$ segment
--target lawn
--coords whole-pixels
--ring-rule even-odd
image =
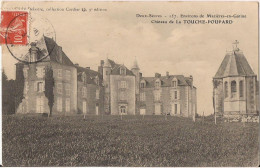
[[[259,129],[257,123],[247,123],[244,127],[242,123],[223,123],[216,125],[211,121],[205,121],[203,124],[201,121],[193,122],[189,119],[168,116],[166,121],[163,116],[145,116],[144,119],[140,116],[124,116],[122,121],[119,116],[88,116],[85,120],[80,116],[56,116],[49,118],[38,116],[28,116],[15,115],[11,116],[3,116],[3,166],[258,166],[258,133]]]

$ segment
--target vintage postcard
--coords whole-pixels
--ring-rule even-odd
[[[36,1],[2,1],[0,38],[2,53],[2,123],[2,137],[1,166],[75,166],[182,167],[259,166],[259,68],[258,63],[259,59],[259,16],[258,1],[238,2],[223,2],[174,1],[154,2],[106,1],[102,2],[88,1]]]

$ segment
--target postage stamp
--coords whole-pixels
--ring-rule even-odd
[[[0,40],[1,44],[12,44],[16,45],[17,44],[22,45],[26,45],[28,41],[27,37],[28,27],[28,12],[24,11],[2,11],[1,14],[1,23]]]
[[[37,14],[24,11],[20,11],[16,12],[12,11],[3,11],[2,14],[1,38],[1,44],[5,44],[8,50],[12,56],[16,59],[21,62],[28,63],[33,63],[38,62],[48,57],[55,47],[55,45],[48,46],[48,48],[44,42],[44,39],[47,38],[51,39],[55,42],[56,38],[55,34],[56,34],[54,29],[50,21],[43,16]],[[31,47],[34,46],[38,53],[42,53],[36,58],[32,57]]]

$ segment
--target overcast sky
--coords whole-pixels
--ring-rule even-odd
[[[171,74],[177,75],[182,74],[186,76],[193,75],[194,80],[194,84],[197,88],[198,114],[204,113],[209,114],[213,113],[212,98],[212,79],[219,67],[224,57],[227,50],[232,50],[232,43],[235,39],[239,41],[239,47],[244,53],[254,72],[258,74],[258,7],[257,2],[233,2],[229,3],[225,2],[193,2],[131,2],[68,2],[64,3],[60,2],[41,2],[26,4],[24,2],[15,6],[26,6],[26,5],[45,8],[54,7],[101,8],[107,9],[107,12],[96,12],[92,13],[86,12],[38,12],[38,14],[43,15],[51,22],[56,32],[56,42],[61,46],[66,54],[74,63],[78,63],[84,67],[89,66],[96,71],[101,59],[108,57],[118,63],[131,67],[133,62],[136,57],[143,76],[154,76],[155,71],[164,75],[167,70]],[[200,25],[152,24],[150,18],[137,18],[135,14],[155,14],[159,15],[182,14],[241,14],[246,15],[246,19],[235,19],[233,24],[229,25],[224,24],[214,25]],[[14,65],[17,61],[7,52],[4,45],[3,66],[9,78],[15,78],[15,67]],[[7,2],[1,6],[15,5],[14,2]]]

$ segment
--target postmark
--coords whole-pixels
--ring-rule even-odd
[[[24,12],[22,13],[17,15],[13,17],[11,21],[9,21],[7,28],[6,26],[5,39],[5,44],[8,50],[12,56],[16,59],[21,62],[28,63],[35,63],[43,60],[51,54],[54,49],[56,45],[56,34],[53,26],[48,19],[38,14],[32,13]],[[25,25],[27,26],[26,32],[22,34],[25,39],[26,37],[26,42],[20,43],[16,43],[14,37],[15,35],[7,33],[14,28],[22,20],[23,20],[27,22]],[[47,43],[45,39],[51,39],[51,44]],[[28,18],[25,20],[22,18]],[[15,32],[18,34],[16,30]]]
[[[28,12],[20,11],[2,11],[1,14],[1,25],[0,38],[1,44],[12,44],[16,45],[17,44],[22,45],[26,45],[28,41],[27,37],[27,33],[28,29],[27,30],[28,24]],[[4,38],[7,37],[9,38]]]

